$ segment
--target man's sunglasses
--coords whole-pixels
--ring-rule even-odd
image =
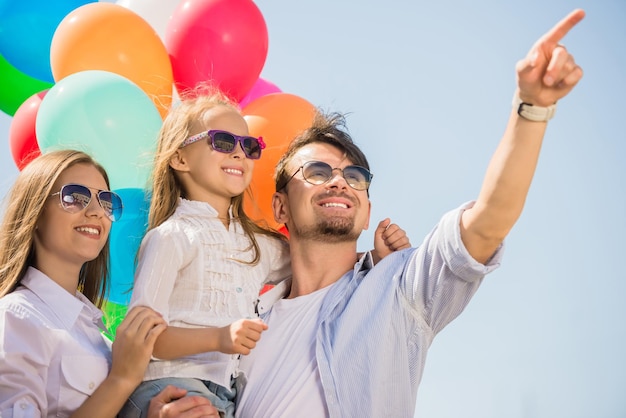
[[[66,211],[72,213],[77,213],[87,208],[91,201],[92,197],[92,193],[90,188],[86,186],[78,184],[67,184],[62,186],[60,191],[52,194],[51,196],[59,195],[61,207]],[[108,218],[112,221],[117,221],[122,217],[123,205],[120,196],[113,192],[105,190],[92,189],[96,191],[97,200]]]
[[[180,148],[182,148],[199,140],[207,138],[207,141],[212,147],[216,151],[224,153],[232,153],[239,142],[247,158],[252,159],[259,159],[261,155],[261,150],[265,148],[265,144],[262,139],[249,136],[238,136],[226,131],[218,130],[210,130],[187,138],[182,144]]]
[[[319,161],[308,161],[298,168],[283,185],[276,190],[282,190],[300,170],[305,181],[314,185],[320,185],[329,181],[333,176],[333,170],[339,170],[349,186],[356,190],[362,191],[368,189],[373,177],[369,170],[363,167],[355,165],[350,165],[343,168],[333,168],[327,163]]]

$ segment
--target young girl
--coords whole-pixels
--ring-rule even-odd
[[[117,330],[117,337],[112,346],[103,336],[104,326],[100,309],[107,290],[109,257],[108,240],[111,224],[122,215],[122,203],[120,197],[109,190],[108,178],[105,170],[86,154],[76,151],[58,151],[42,155],[31,162],[19,175],[8,198],[8,204],[0,230],[0,417],[72,416],[77,417],[115,417],[131,393],[142,380],[156,337],[166,329],[165,321],[151,309],[143,307],[133,308]]]
[[[144,381],[131,397],[122,412],[122,416],[136,416],[147,408],[149,398],[169,383],[187,389],[190,393],[208,397],[224,417],[233,417],[235,395],[233,379],[237,374],[238,356],[249,353],[267,327],[256,315],[255,304],[263,284],[280,281],[290,275],[288,247],[283,235],[255,224],[243,211],[243,194],[250,184],[255,160],[260,158],[264,144],[261,138],[249,137],[247,124],[236,106],[218,91],[208,95],[198,94],[186,97],[166,117],[159,136],[154,169],[148,231],[141,244],[130,307],[147,306],[162,314],[169,326],[157,339]],[[382,253],[410,245],[403,232],[395,225],[387,234],[390,238]]]

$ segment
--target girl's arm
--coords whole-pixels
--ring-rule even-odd
[[[154,347],[154,356],[159,359],[168,360],[206,352],[217,351],[227,354],[242,354],[247,355],[255,346],[263,331],[267,329],[267,325],[262,320],[256,319],[242,319],[224,327],[191,328],[169,327],[159,336]]]

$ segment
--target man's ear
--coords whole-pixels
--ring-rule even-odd
[[[169,163],[170,167],[177,171],[179,171],[186,172],[190,170],[185,157],[184,153],[181,152],[181,150],[177,150],[174,155],[173,154],[171,158]]]
[[[369,228],[369,224],[371,215],[371,201],[368,200],[368,212],[366,221],[363,229],[366,230]]]
[[[278,223],[284,224],[286,225],[289,218],[288,211],[286,203],[288,198],[286,194],[278,192],[275,192],[272,197],[272,207],[274,216],[274,220]]]

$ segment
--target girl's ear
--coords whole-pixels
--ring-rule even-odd
[[[189,171],[189,167],[186,161],[186,159],[184,153],[179,149],[180,150],[176,150],[175,154],[170,158],[170,160],[169,164],[171,168],[177,171],[181,171],[185,172]]]

